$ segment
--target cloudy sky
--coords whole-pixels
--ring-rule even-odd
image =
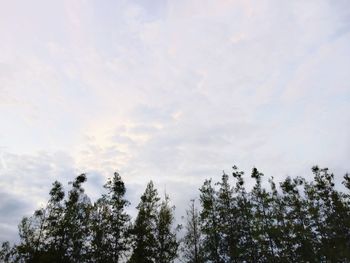
[[[255,165],[266,175],[281,179],[288,175],[310,175],[310,167],[315,164],[329,167],[340,178],[350,167],[350,5],[348,0],[259,1],[239,0],[186,0],[46,1],[0,1],[0,241],[7,239],[14,240],[19,220],[45,202],[52,182],[57,179],[65,184],[79,173],[86,172],[88,176],[87,192],[93,198],[98,195],[107,177],[119,170],[127,185],[129,197],[134,208],[148,180],[153,179],[160,193],[167,191],[181,214],[191,198],[197,196],[199,188],[205,178],[219,179],[224,169],[228,174],[234,163],[247,172]]]

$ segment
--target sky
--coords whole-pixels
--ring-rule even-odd
[[[135,207],[148,181],[153,180],[161,195],[168,193],[180,216],[184,214],[190,199],[198,197],[198,189],[206,178],[220,179],[223,172],[230,173],[232,165],[236,165],[246,172],[248,183],[249,172],[255,166],[268,177],[273,176],[277,181],[289,176],[302,175],[311,180],[310,168],[316,164],[335,172],[338,183],[350,167],[350,2],[346,0],[311,0],[305,1],[251,0],[118,0],[110,1],[74,0],[56,0],[10,1],[0,0],[0,241],[17,239],[17,224],[24,215],[29,215],[47,201],[52,182],[57,179],[65,185],[80,173],[87,172],[88,182],[85,187],[88,195],[97,199],[106,180],[118,170],[126,184],[131,207]]]

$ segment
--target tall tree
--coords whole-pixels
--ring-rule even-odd
[[[312,168],[314,178],[310,182],[301,177],[292,179],[288,177],[279,184],[280,192],[273,179],[269,179],[271,191],[263,187],[263,175],[255,167],[250,175],[256,181],[251,191],[246,191],[243,177],[244,173],[234,166],[232,174],[236,185],[231,188],[228,175],[224,174],[219,182],[213,185],[211,180],[206,180],[200,190],[200,199],[201,209],[198,213],[193,200],[187,212],[187,219],[182,246],[182,261],[186,263],[277,262],[350,262],[350,193],[338,191],[335,186],[334,175],[325,168],[321,169],[316,166]],[[7,241],[3,243],[0,250],[0,262],[12,263],[17,262],[63,263],[96,262],[124,262],[130,254],[129,263],[170,263],[176,261],[178,246],[173,208],[167,195],[161,203],[152,181],[148,184],[137,207],[138,211],[136,219],[129,232],[130,217],[125,210],[129,203],[124,197],[126,190],[120,175],[116,173],[105,185],[106,193],[91,206],[82,186],[86,179],[84,174],[76,177],[66,198],[62,185],[55,181],[50,192],[50,197],[46,206],[35,211],[33,215],[23,218],[19,226],[19,244],[11,246]],[[345,174],[343,184],[350,191],[350,176]]]
[[[129,249],[130,216],[126,213],[125,209],[130,203],[124,198],[126,191],[125,185],[118,173],[114,173],[113,179],[111,177],[103,187],[107,190],[107,194],[104,194],[94,205],[92,215],[92,226],[91,230],[92,240],[91,244],[92,250],[92,256],[95,262],[121,262],[125,259],[125,255]]]
[[[251,197],[253,206],[254,222],[254,226],[253,230],[255,242],[259,244],[258,249],[258,262],[275,262],[275,244],[273,239],[270,233],[273,227],[273,219],[271,218],[270,203],[271,200],[269,195],[266,190],[262,187],[261,180],[262,182],[263,173],[260,172],[254,167],[250,176],[256,180],[256,182],[251,192]]]
[[[222,176],[221,181],[216,184],[220,186],[219,187],[217,195],[217,205],[219,220],[220,246],[219,250],[223,261],[226,262],[236,262],[238,259],[238,253],[239,231],[237,228],[238,225],[237,222],[238,213],[236,205],[236,200],[233,195],[233,190],[229,183],[229,176],[225,172]]]
[[[64,229],[63,221],[64,217],[64,201],[65,193],[61,182],[55,181],[52,186],[50,193],[50,198],[48,202],[47,209],[47,215],[45,227],[45,242],[46,250],[45,257],[41,259],[44,262],[64,262],[65,251],[62,249],[58,249],[60,248],[65,236]]]
[[[189,207],[186,211],[186,215],[185,234],[182,241],[181,251],[182,253],[182,258],[185,263],[204,263],[203,246],[202,234],[200,227],[200,216],[198,211],[195,205],[195,200],[193,199],[190,203]]]
[[[44,218],[44,214],[42,209],[35,211],[34,215],[30,217],[24,217],[19,225],[19,229],[20,243],[16,248],[20,261],[31,263],[32,262],[37,262],[40,258],[40,251],[42,248],[41,238],[43,226]]]
[[[85,174],[78,175],[74,181],[70,183],[72,187],[68,194],[68,198],[65,202],[63,222],[63,229],[64,237],[58,249],[65,251],[63,262],[73,262],[77,263],[86,261],[88,254],[89,221],[89,217],[91,206],[90,200],[84,193],[82,185],[87,179]]]
[[[176,236],[177,229],[174,225],[174,207],[170,207],[169,202],[169,197],[165,194],[165,200],[163,200],[160,206],[159,211],[157,215],[156,234],[157,243],[156,248],[156,255],[155,262],[160,263],[170,263],[174,261],[177,255],[177,250],[179,245],[177,241]]]
[[[237,166],[233,166],[233,170],[232,175],[236,180],[236,184],[234,189],[234,193],[236,197],[237,208],[238,212],[236,219],[238,232],[238,238],[239,242],[237,244],[238,258],[237,262],[257,262],[258,258],[257,249],[257,245],[253,237],[253,229],[254,225],[253,219],[254,219],[252,211],[252,203],[249,197],[248,193],[245,188],[245,183],[243,178],[244,172],[239,170]]]
[[[298,187],[305,185],[306,190],[308,187],[301,178],[292,179],[288,176],[280,185],[283,192],[283,203],[286,209],[285,218],[287,233],[288,242],[287,246],[289,250],[287,257],[289,261],[297,262],[301,262],[305,261],[310,262],[318,262],[316,246],[316,234],[313,228],[312,219],[315,217],[311,214],[316,214],[311,203],[314,199],[304,200]],[[308,194],[312,194],[310,190]]]
[[[278,192],[276,184],[273,177],[269,179],[271,189],[270,198],[270,218],[271,222],[269,232],[270,237],[274,240],[275,246],[275,258],[277,262],[290,262],[294,260],[290,257],[290,253],[293,249],[289,241],[290,237],[290,229],[287,225],[285,218],[287,212],[286,207],[284,204],[283,199],[280,193]]]
[[[350,228],[349,227],[349,220],[346,206],[343,200],[343,196],[334,188],[334,175],[328,172],[327,168],[321,169],[315,165],[312,169],[314,176],[314,194],[316,198],[316,202],[318,215],[316,230],[319,234],[319,257],[322,259],[333,262],[342,262],[348,258],[350,254],[348,245],[346,245]]]
[[[200,200],[202,207],[201,214],[200,212],[201,220],[201,228],[204,236],[203,241],[204,248],[205,254],[205,260],[208,260],[210,262],[219,263],[223,262],[222,256],[220,254],[220,236],[219,215],[217,199],[217,193],[210,180],[205,180],[204,184],[200,189]]]
[[[156,234],[158,213],[159,203],[160,199],[152,181],[151,180],[148,184],[144,193],[141,197],[140,203],[137,205],[138,213],[132,231],[132,237],[133,241],[132,246],[133,250],[131,256],[129,260],[130,263],[156,263],[155,259],[157,258],[156,250],[157,238]]]

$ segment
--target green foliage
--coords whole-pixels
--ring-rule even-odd
[[[173,229],[174,225],[174,215],[173,210],[174,212],[175,207],[170,207],[169,202],[169,197],[166,195],[160,206],[157,216],[156,229],[156,234],[157,244],[155,254],[155,262],[160,263],[169,263],[174,261],[177,255],[177,250],[179,245],[176,238],[176,231],[179,229]]]
[[[132,230],[133,240],[133,251],[129,262],[134,263],[150,263],[155,262],[156,254],[156,248],[155,244],[157,243],[156,232],[158,211],[160,198],[158,196],[157,190],[155,189],[152,181],[150,181],[147,186],[145,191],[141,198],[140,202],[137,207],[138,211],[138,214],[136,219]]]
[[[91,207],[90,200],[84,193],[84,188],[83,190],[82,185],[86,180],[85,174],[80,174],[74,181],[70,183],[72,187],[68,194],[68,198],[65,202],[65,212],[63,218],[63,232],[64,234],[62,242],[59,246],[61,252],[62,250],[65,252],[63,257],[65,261],[70,262],[85,262],[88,255],[88,245],[87,241],[89,236],[89,215]]]
[[[201,224],[199,212],[195,206],[195,200],[191,200],[189,208],[186,212],[187,218],[186,217],[185,233],[184,237],[182,241],[181,249],[183,261],[187,263],[204,263],[204,250],[203,246],[202,233],[200,227],[200,222]]]
[[[162,263],[169,263],[174,261],[177,255],[178,243],[176,239],[176,232],[173,228],[174,219],[173,208],[169,206],[169,198],[165,195],[165,200],[161,203],[156,189],[155,189],[152,181],[150,181],[147,186],[145,191],[141,198],[140,202],[137,207],[138,211],[138,214],[132,230],[133,244],[133,251],[131,256],[129,262],[142,263],[149,263],[153,262]]]
[[[96,201],[92,208],[90,223],[91,237],[91,249],[90,256],[93,260],[93,262],[119,262],[123,259],[130,248],[130,216],[124,211],[129,204],[129,203],[124,197],[126,190],[124,183],[118,173],[114,173],[114,177],[108,180],[104,187],[108,191],[100,199]]]
[[[8,241],[1,243],[0,254],[0,262],[8,263],[12,262],[16,262],[16,260],[15,256],[17,252],[15,247],[11,247],[9,242]]]
[[[268,179],[269,187],[264,187],[263,174],[254,167],[250,179],[253,184],[250,190],[246,189],[244,174],[234,165],[232,175],[223,174],[220,181],[216,183],[206,179],[200,190],[199,196],[200,206],[197,210],[193,199],[186,213],[187,217],[181,242],[177,239],[179,228],[175,224],[174,209],[167,195],[161,200],[152,181],[148,183],[137,207],[137,216],[133,223],[126,211],[129,203],[125,198],[126,188],[119,174],[115,173],[104,186],[106,192],[92,204],[85,192],[83,186],[87,179],[85,174],[77,175],[66,195],[61,183],[54,182],[50,191],[50,196],[46,206],[35,211],[32,216],[24,217],[19,225],[19,243],[12,246],[7,242],[2,243],[0,251],[0,262],[10,263],[17,262],[58,262],[62,263],[93,262],[168,263],[178,260],[187,263],[273,262],[350,262],[350,183],[350,176],[346,173],[343,183],[347,192],[342,192],[336,189],[334,177],[326,168],[322,169],[316,166],[312,168],[313,180],[309,181],[301,177],[293,178],[287,177],[277,185],[272,178]]]
[[[204,244],[205,259],[211,262],[218,263],[222,262],[222,256],[220,253],[220,227],[219,214],[217,194],[212,184],[211,180],[206,180],[203,185],[200,189],[200,200],[202,207],[201,214],[200,212],[201,220],[201,228],[204,235],[203,246]]]

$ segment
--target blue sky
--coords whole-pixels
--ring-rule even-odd
[[[288,175],[310,176],[310,167],[316,163],[337,173],[337,181],[350,167],[350,6],[348,1],[311,0],[307,1],[246,1],[234,0],[206,1],[200,0],[154,1],[43,1],[0,1],[0,229],[0,240],[14,239],[20,218],[45,202],[52,182],[57,179],[65,183],[81,172],[88,173],[87,193],[93,197],[98,196],[105,180],[116,170],[120,172],[130,190],[130,198],[134,207],[148,180],[153,179],[161,193],[166,189],[181,215],[190,199],[198,195],[197,190],[205,178],[219,178],[223,170],[230,173],[230,167],[235,164],[248,172],[254,165],[267,175],[279,180]]]

